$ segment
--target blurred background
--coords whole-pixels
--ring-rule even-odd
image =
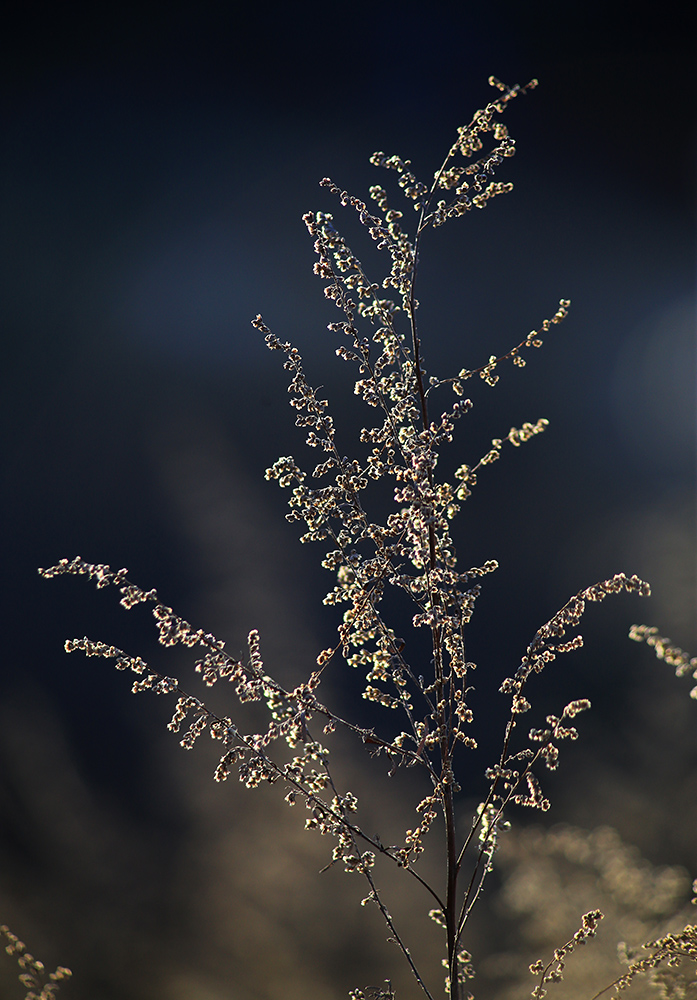
[[[385,265],[318,180],[326,175],[359,196],[394,179],[367,163],[376,148],[411,159],[417,177],[433,176],[460,125],[491,98],[487,77],[541,86],[505,112],[518,152],[500,170],[516,191],[428,236],[423,245],[419,291],[423,348],[429,373],[446,377],[511,348],[569,297],[573,310],[521,370],[508,366],[496,387],[467,383],[474,404],[443,463],[444,472],[477,459],[512,426],[547,417],[549,430],[484,471],[454,530],[463,569],[495,557],[502,568],[485,582],[467,647],[480,669],[473,703],[482,747],[462,796],[463,819],[484,788],[482,773],[498,746],[505,707],[496,692],[538,628],[579,589],[622,570],[651,582],[652,598],[618,597],[588,610],[584,649],[554,663],[533,689],[539,718],[580,696],[594,703],[545,788],[554,804],[545,826],[613,827],[653,865],[630,855],[626,870],[671,871],[675,890],[628,931],[618,916],[603,949],[678,909],[697,870],[697,707],[671,669],[625,637],[632,622],[646,622],[695,655],[695,17],[690,5],[552,2],[319,4],[145,3],[17,6],[4,23],[2,70],[2,498],[3,650],[0,695],[0,915],[43,961],[74,968],[65,997],[113,1000],[329,1000],[390,976],[401,998],[415,994],[376,914],[358,907],[364,887],[335,868],[320,877],[332,845],[302,831],[304,809],[288,810],[275,787],[254,792],[210,780],[217,758],[209,745],[186,754],[165,727],[173,706],[147,695],[132,697],[129,680],[104,662],[65,656],[63,639],[86,634],[140,655],[200,693],[190,657],[157,646],[147,610],[122,611],[114,594],[77,579],[40,580],[35,569],[75,555],[129,569],[131,578],[242,656],[250,627],[260,629],[266,668],[290,684],[307,675],[318,650],[332,643],[338,618],[320,603],[332,580],[284,517],[286,497],[262,473],[282,453],[304,460],[280,362],[249,323],[258,311],[278,336],[300,347],[310,381],[325,386],[347,455],[364,418],[326,324],[336,318],[311,270],[315,257],[300,215],[311,209],[332,212],[371,274],[382,277]],[[548,950],[563,942],[567,916],[536,922],[522,886],[548,842],[523,814],[496,892],[487,895],[470,947],[481,966],[477,996],[524,996],[528,946]],[[385,784],[384,765],[337,738],[338,772],[366,802],[365,824],[390,842],[414,823],[414,772]],[[439,933],[421,919],[431,903],[396,886],[393,909],[431,962]],[[338,710],[365,718],[360,681],[337,666],[324,682],[324,697]],[[603,908],[603,864],[573,878],[559,861],[557,902],[573,882]],[[592,856],[616,856],[618,842],[576,833]],[[9,958],[1,970],[2,997],[23,996]],[[215,690],[217,706],[233,714],[232,692]],[[393,804],[387,817],[375,810],[387,793]]]

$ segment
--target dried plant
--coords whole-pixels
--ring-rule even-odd
[[[25,943],[18,938],[6,925],[1,925],[0,934],[8,942],[5,948],[7,954],[15,957],[20,968],[19,981],[26,991],[24,1000],[55,1000],[60,984],[68,980],[72,975],[71,969],[60,966],[53,972],[47,975],[44,964],[28,952]]]
[[[430,184],[417,179],[408,160],[378,152],[370,162],[393,173],[416,223],[405,222],[406,212],[392,208],[382,185],[369,189],[374,208],[326,178],[320,184],[355,213],[378,251],[389,258],[389,271],[380,282],[371,278],[325,211],[303,216],[317,256],[313,269],[342,318],[328,326],[340,341],[335,354],[357,370],[354,391],[377,417],[360,431],[361,457],[347,458],[339,449],[328,401],[307,381],[298,349],[274,335],[259,315],[252,324],[282,356],[297,425],[306,431],[306,445],[320,451],[320,462],[308,473],[290,456],[280,457],[265,475],[290,491],[288,521],[303,524],[301,541],[323,543],[322,565],[337,578],[323,603],[343,608],[336,644],[320,652],[307,678],[288,689],[263,665],[260,634],[251,630],[245,660],[227,653],[223,641],[183,620],[151,590],[142,590],[126,572],[75,558],[39,571],[46,579],[66,574],[87,575],[100,588],[116,586],[124,609],[150,604],[162,645],[197,648],[196,670],[206,687],[228,679],[241,703],[265,702],[271,717],[264,732],[248,731],[241,711],[218,715],[179,681],[115,647],[87,638],[66,641],[66,650],[112,659],[116,668],[136,674],[131,690],[177,696],[169,727],[187,750],[206,732],[221,745],[215,780],[224,781],[234,770],[246,787],[278,783],[289,805],[302,801],[308,813],[305,826],[335,840],[329,864],[339,863],[366,882],[365,904],[376,905],[422,993],[431,999],[437,991],[433,971],[419,968],[374,876],[376,858],[395,866],[422,888],[434,919],[444,930],[445,991],[455,1000],[468,996],[475,965],[467,947],[468,925],[489,873],[511,806],[548,811],[542,771],[557,768],[561,742],[578,738],[574,718],[591,706],[587,699],[574,700],[548,715],[543,726],[525,728],[522,717],[530,710],[528,680],[558,657],[583,645],[576,628],[588,605],[622,591],[647,596],[650,587],[636,576],[621,573],[579,591],[534,634],[514,675],[500,680],[500,691],[511,701],[498,755],[486,771],[488,791],[464,826],[457,813],[467,781],[468,756],[477,746],[477,728],[492,725],[485,717],[475,720],[473,694],[474,663],[468,657],[466,633],[484,577],[498,569],[494,560],[462,570],[458,565],[450,526],[485,468],[501,457],[505,440],[517,448],[546,429],[546,419],[527,422],[493,439],[484,456],[459,466],[451,483],[437,476],[440,450],[453,440],[456,422],[473,408],[464,386],[477,376],[493,388],[505,361],[524,368],[529,353],[567,314],[570,302],[563,298],[551,316],[504,354],[445,378],[426,376],[416,294],[418,264],[425,234],[511,190],[512,184],[493,179],[502,163],[516,151],[501,116],[513,99],[534,89],[536,82],[510,88],[491,77],[497,96],[462,128]],[[375,755],[387,758],[391,775],[401,768],[421,768],[430,790],[416,805],[417,820],[397,845],[387,845],[358,824],[358,796],[341,786],[330,751],[331,733],[341,726]],[[364,698],[388,709],[382,729],[345,718],[318,694],[324,673],[341,659],[366,675]],[[540,981],[532,996],[543,996],[546,983],[559,979],[571,951],[594,935],[602,914],[591,910],[572,939],[533,967]],[[382,607],[389,588],[411,605],[413,631],[405,639]],[[374,518],[368,501],[371,483],[390,478],[393,507],[385,519]],[[650,967],[694,947],[688,935],[654,942]],[[429,850],[441,852],[443,879],[434,883],[419,866],[430,833]],[[356,988],[354,998],[394,996],[388,979],[384,987]],[[635,961],[617,987],[643,970]],[[666,659],[675,663],[679,652],[660,646]],[[633,636],[647,639],[660,648],[652,630]],[[442,823],[442,848],[431,842]],[[449,393],[437,416],[435,397]]]
[[[653,648],[657,658],[663,660],[668,664],[675,667],[675,676],[680,677],[686,676],[691,673],[693,679],[697,682],[697,657],[691,657],[680,648],[672,645],[670,639],[660,636],[657,628],[644,625],[633,625],[628,636],[633,640],[639,642],[643,641]],[[690,697],[697,700],[697,685],[689,691]]]

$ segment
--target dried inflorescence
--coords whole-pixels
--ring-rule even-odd
[[[530,965],[530,972],[536,976],[540,976],[539,984],[532,990],[531,995],[532,1000],[541,1000],[547,993],[546,984],[562,981],[565,967],[569,956],[579,947],[595,936],[599,925],[604,916],[600,910],[593,910],[583,915],[581,925],[570,940],[555,950],[552,959],[545,965],[541,959]]]
[[[19,980],[26,992],[23,1000],[54,1000],[61,984],[71,978],[72,974],[71,970],[60,965],[51,973],[47,974],[43,963],[36,959],[27,949],[25,943],[18,938],[6,925],[1,925],[0,934],[7,942],[5,950],[8,955],[15,957],[20,969]]]
[[[675,675],[679,677],[686,676],[691,673],[693,679],[697,681],[697,657],[692,657],[680,648],[671,644],[671,640],[658,634],[658,628],[644,625],[632,625],[628,637],[637,642],[643,641],[653,649],[657,658],[664,661],[675,668]],[[689,693],[691,698],[697,699],[697,684]]]
[[[619,593],[623,590],[643,596],[650,596],[650,586],[635,575],[628,577],[622,572],[611,578],[584,589],[570,599],[536,634],[528,648],[514,677],[505,679],[501,687],[501,692],[513,695],[514,699],[519,698],[525,684],[531,673],[539,673],[560,654],[579,648],[583,643],[582,635],[576,635],[570,640],[561,643],[557,641],[565,635],[568,628],[577,626],[586,608],[587,602],[600,602],[610,595]]]
[[[643,945],[640,951],[620,945],[620,958],[628,964],[627,971],[606,988],[595,995],[591,1000],[595,1000],[612,989],[617,995],[629,988],[639,975],[647,975],[651,983],[658,987],[658,995],[667,1000],[682,1000],[697,991],[697,958],[697,926],[688,924],[679,932],[666,934]]]
[[[288,691],[264,669],[258,632],[250,631],[246,661],[229,656],[220,640],[178,617],[152,590],[145,591],[129,580],[126,571],[67,558],[40,573],[47,578],[65,574],[86,575],[100,587],[117,586],[124,609],[150,604],[162,645],[201,649],[193,668],[208,688],[222,678],[231,682],[240,703],[265,701],[270,715],[265,733],[246,732],[242,721],[216,715],[173,678],[150,669],[143,660],[88,638],[68,641],[65,649],[113,659],[117,668],[138,674],[132,690],[178,695],[170,728],[187,750],[206,732],[222,745],[214,779],[221,782],[235,769],[245,786],[280,782],[289,805],[303,800],[309,813],[306,826],[336,839],[330,862],[363,875],[371,890],[364,901],[377,905],[424,995],[432,997],[373,880],[372,869],[378,855],[402,868],[429,893],[436,918],[446,930],[446,988],[455,1000],[462,1000],[473,964],[462,938],[492,865],[510,806],[549,810],[536,769],[558,767],[560,741],[579,736],[570,720],[591,706],[587,699],[573,700],[516,746],[519,718],[530,710],[525,683],[559,656],[582,646],[581,635],[565,636],[578,623],[588,604],[623,591],[646,596],[650,589],[641,579],[621,573],[579,592],[535,634],[515,675],[502,681],[501,691],[512,698],[499,758],[487,769],[488,795],[476,808],[464,839],[455,814],[464,754],[477,747],[472,679],[476,666],[468,654],[465,636],[484,578],[499,567],[495,560],[461,570],[450,527],[477,483],[478,470],[499,460],[505,440],[516,448],[546,430],[544,417],[493,439],[484,457],[460,464],[450,482],[438,475],[440,451],[453,441],[458,421],[472,413],[473,401],[464,397],[464,383],[476,375],[491,388],[499,382],[498,368],[505,360],[522,369],[526,350],[542,347],[542,336],[567,317],[570,301],[562,298],[554,314],[505,353],[447,378],[427,377],[417,319],[416,279],[422,233],[487,204],[513,185],[493,179],[501,164],[515,152],[515,144],[499,117],[515,97],[536,87],[536,82],[510,88],[491,77],[498,96],[463,126],[431,183],[418,179],[408,160],[378,151],[370,162],[396,175],[398,186],[417,214],[412,228],[379,184],[369,189],[375,210],[326,177],[320,185],[355,213],[376,250],[388,258],[386,275],[375,281],[344,239],[329,212],[309,212],[302,216],[317,253],[313,270],[342,318],[328,323],[339,359],[355,367],[354,394],[366,404],[370,418],[360,432],[360,457],[348,457],[340,450],[328,400],[308,382],[298,348],[274,335],[259,314],[252,324],[282,357],[296,423],[321,459],[306,471],[291,455],[280,457],[265,474],[290,491],[288,520],[302,525],[301,542],[323,544],[321,563],[336,578],[323,603],[342,609],[336,645],[320,651],[306,681]],[[328,747],[318,740],[317,720],[328,737],[338,725],[355,735],[374,755],[386,755],[392,776],[399,767],[422,767],[431,787],[416,806],[417,824],[406,831],[401,845],[385,847],[378,836],[368,836],[356,822],[357,797],[335,784]],[[339,656],[365,676],[364,698],[391,710],[403,726],[396,736],[390,723],[383,735],[346,720],[319,700],[317,692],[326,665]],[[435,888],[417,871],[426,836],[440,815],[446,831],[445,889]],[[540,987],[560,977],[567,955],[595,933],[600,914],[587,912],[580,931],[544,966],[539,962]],[[409,607],[415,636],[403,638],[385,618],[382,600],[390,587]],[[368,510],[369,484],[390,480],[392,509],[380,520]],[[686,659],[649,630],[633,637],[647,639],[684,673]],[[447,386],[453,391],[438,416],[429,412],[437,393]],[[417,636],[429,636],[429,657]]]

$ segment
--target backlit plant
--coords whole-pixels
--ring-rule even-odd
[[[588,605],[622,591],[648,595],[648,584],[623,572],[574,594],[552,618],[535,631],[513,676],[500,678],[500,691],[510,704],[497,755],[486,770],[487,792],[470,817],[458,816],[478,730],[488,720],[475,716],[473,661],[468,658],[467,629],[485,577],[499,568],[494,559],[474,566],[459,564],[450,528],[486,467],[501,457],[507,443],[517,448],[546,429],[546,419],[525,422],[494,438],[483,456],[458,465],[451,482],[439,477],[438,457],[474,406],[465,393],[473,378],[495,387],[505,362],[523,369],[531,353],[566,315],[571,303],[563,298],[548,318],[505,353],[444,378],[426,375],[416,289],[423,234],[487,204],[513,186],[494,177],[516,148],[501,117],[512,100],[536,87],[536,81],[510,88],[491,77],[497,95],[462,128],[430,183],[417,179],[408,160],[378,152],[370,158],[399,187],[402,209],[394,209],[386,188],[374,185],[367,204],[325,177],[320,184],[356,215],[388,265],[380,281],[370,276],[325,211],[303,216],[317,255],[314,270],[342,318],[329,324],[339,358],[354,369],[354,390],[374,419],[361,429],[359,457],[346,457],[339,448],[328,401],[307,382],[299,350],[273,333],[259,315],[252,323],[284,361],[295,420],[320,460],[306,469],[291,456],[280,457],[265,474],[290,491],[288,520],[302,525],[301,541],[322,544],[322,566],[336,577],[323,602],[342,611],[336,644],[320,651],[307,676],[290,689],[277,681],[262,659],[263,636],[250,631],[246,659],[229,654],[223,641],[183,620],[151,590],[142,590],[121,570],[75,558],[40,571],[45,578],[77,573],[120,591],[122,607],[150,604],[163,646],[183,645],[197,651],[195,669],[206,687],[227,679],[241,703],[264,702],[268,709],[268,726],[261,732],[248,731],[237,711],[218,715],[179,681],[115,647],[87,638],[68,640],[66,650],[112,659],[117,669],[134,672],[133,689],[177,697],[169,728],[189,750],[206,731],[221,747],[214,780],[223,782],[234,771],[247,787],[277,783],[288,804],[301,803],[307,811],[306,826],[334,840],[331,859],[366,882],[365,902],[378,907],[421,992],[431,999],[443,988],[431,969],[419,969],[373,873],[378,857],[420,885],[432,917],[444,930],[445,991],[455,1000],[468,996],[475,965],[467,947],[468,925],[515,805],[548,811],[543,770],[557,768],[562,741],[576,739],[575,717],[591,706],[584,698],[560,706],[540,726],[525,726],[529,680],[559,656],[583,645],[576,629]],[[398,844],[388,846],[360,826],[358,796],[341,785],[332,765],[331,733],[342,726],[395,772],[402,767],[422,769],[429,792],[415,804],[416,819]],[[365,676],[364,698],[387,709],[383,728],[351,720],[319,694],[324,674],[342,661]],[[549,984],[559,980],[569,955],[595,933],[603,914],[595,910],[579,916],[580,928],[571,940],[531,967],[533,996],[542,998]],[[682,937],[655,941],[645,969],[634,962],[617,987],[678,954],[695,959],[695,928],[686,927]],[[383,598],[390,589],[410,606],[412,631],[405,637],[383,609]],[[368,498],[372,483],[387,479],[393,505],[385,518],[374,517]],[[440,853],[442,877],[437,884],[423,874],[419,862],[425,849]],[[632,636],[660,646],[654,631],[637,626]],[[697,662],[682,654],[678,669],[697,673]],[[351,995],[359,1000],[368,993],[357,988]],[[393,996],[389,981],[380,995]]]

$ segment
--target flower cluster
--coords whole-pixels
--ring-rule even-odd
[[[658,987],[660,996],[671,997],[685,997],[693,994],[697,984],[697,971],[689,972],[684,962],[697,966],[697,926],[688,924],[679,932],[666,934],[643,945],[641,951],[649,953],[641,957],[636,956],[641,953],[624,945],[620,945],[620,955],[629,966],[626,972],[596,996],[598,997],[613,987],[616,995],[629,988],[638,976],[648,974],[651,982]]]
[[[644,641],[648,645],[653,648],[657,658],[674,667],[676,676],[682,677],[692,673],[692,678],[697,681],[697,657],[692,657],[677,646],[672,645],[671,640],[658,634],[658,628],[644,625],[632,625],[629,634],[629,638],[638,642]],[[689,692],[691,698],[697,699],[697,685]]]
[[[7,954],[16,958],[20,971],[19,980],[26,991],[24,1000],[54,1000],[61,984],[71,978],[72,974],[71,970],[60,965],[54,971],[47,975],[43,963],[35,958],[27,949],[25,943],[18,938],[6,925],[1,925],[0,930],[0,935],[8,942],[5,948]]]
[[[586,608],[587,602],[598,602],[623,590],[643,596],[650,596],[650,586],[635,575],[628,577],[622,572],[611,578],[584,589],[572,597],[536,634],[529,646],[514,677],[505,679],[501,687],[501,692],[513,695],[514,700],[520,696],[524,685],[532,672],[539,673],[560,654],[579,648],[583,643],[582,636],[578,635],[565,642],[557,642],[565,635],[568,628],[576,628]]]
[[[540,960],[530,965],[530,972],[534,975],[540,975],[540,983],[533,990],[531,994],[532,1000],[541,1000],[548,992],[544,985],[550,983],[556,983],[562,980],[567,959],[574,952],[578,946],[584,945],[587,941],[595,936],[599,925],[604,916],[600,910],[593,910],[583,915],[581,927],[576,931],[572,938],[563,945],[555,950],[552,960],[546,965]]]

